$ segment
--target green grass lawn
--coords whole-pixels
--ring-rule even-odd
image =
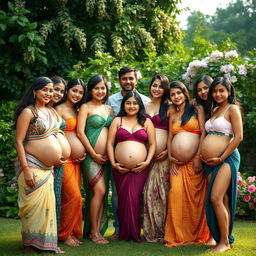
[[[78,256],[82,255],[89,256],[131,256],[168,255],[172,256],[185,255],[198,255],[202,254],[207,255],[214,255],[211,253],[206,252],[207,247],[203,245],[192,245],[173,248],[165,248],[162,243],[150,243],[144,242],[140,243],[119,241],[112,241],[106,245],[99,245],[85,239],[80,247],[70,247],[60,244],[60,247],[66,252],[65,255]],[[256,255],[256,221],[244,221],[238,220],[235,222],[234,233],[236,240],[232,249],[225,253],[225,255],[240,256],[247,256]],[[9,256],[24,255],[23,250],[20,232],[21,224],[19,220],[8,219],[0,218],[0,256],[11,255]],[[107,231],[106,236],[110,236],[113,231],[112,225]],[[37,254],[29,254],[33,256]]]

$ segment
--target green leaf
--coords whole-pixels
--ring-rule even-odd
[[[13,35],[9,38],[9,42],[13,43],[17,41],[18,37],[17,35]]]
[[[23,34],[18,37],[18,42],[20,42],[25,39],[25,35]]]
[[[33,32],[29,32],[28,31],[27,36],[30,40],[30,41],[34,41],[35,35],[35,33]]]

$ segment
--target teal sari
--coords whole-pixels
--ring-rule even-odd
[[[229,243],[234,243],[234,238],[232,234],[233,226],[235,217],[235,213],[237,194],[237,175],[240,163],[240,154],[237,148],[229,157],[223,161],[230,165],[231,171],[231,180],[230,185],[227,191],[229,201],[230,217],[229,234],[228,239],[229,237]],[[214,181],[219,170],[222,164],[214,166],[205,165],[204,169],[207,177],[211,172],[212,174],[208,187],[207,195],[206,200],[206,212],[207,222],[211,233],[216,242],[219,243],[220,239],[220,232],[218,222],[215,214],[214,209],[211,203],[211,192]]]
[[[108,227],[108,217],[107,213],[108,199],[108,194],[111,166],[109,162],[103,165],[101,165],[93,161],[93,158],[88,153],[86,158],[81,164],[83,175],[83,181],[85,192],[85,200],[84,223],[83,236],[85,237],[89,235],[91,230],[90,219],[90,206],[91,200],[93,196],[93,187],[99,180],[103,175],[106,188],[106,192],[104,200],[104,207],[101,222],[100,228],[100,232],[103,236]],[[85,133],[92,147],[94,148],[101,132],[104,127],[109,127],[112,121],[112,117],[108,116],[107,120],[97,114],[93,115],[88,117],[86,123]]]

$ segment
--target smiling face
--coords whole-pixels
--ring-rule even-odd
[[[35,96],[36,101],[42,105],[44,105],[48,104],[51,100],[53,96],[53,84],[51,83],[46,84],[42,89],[35,90],[33,91]]]
[[[186,98],[184,94],[180,88],[171,88],[170,91],[170,99],[173,104],[177,106],[178,106],[182,105],[185,102]]]
[[[128,72],[122,75],[121,76],[119,79],[120,87],[121,85],[122,90],[126,92],[131,91],[133,91],[136,85],[138,80],[137,79],[134,71],[130,72]]]
[[[138,111],[139,113],[139,108],[140,108],[138,103],[136,99],[133,97],[131,97],[127,99],[124,105],[124,109],[126,113],[128,116],[132,116],[137,115]]]
[[[197,93],[200,99],[204,100],[205,102],[208,98],[209,88],[204,82],[200,82],[199,84],[198,82],[197,89]]]
[[[57,103],[58,102],[63,98],[65,91],[65,85],[62,83],[57,83],[53,85],[53,96],[52,100],[53,104]]]
[[[91,92],[92,94],[92,98],[98,101],[104,101],[105,98],[107,94],[107,89],[105,83],[102,81],[100,81],[100,82],[96,84],[94,88],[93,88]]]
[[[83,98],[84,92],[84,87],[81,85],[76,85],[74,86],[68,90],[67,94],[67,98],[71,103],[75,104],[79,102],[81,102],[79,101]]]
[[[164,94],[164,88],[162,86],[160,79],[155,79],[150,88],[150,93],[153,98],[161,98]]]
[[[224,103],[227,101],[228,101],[229,92],[226,87],[220,84],[218,84],[213,88],[212,95],[213,99],[219,104]]]

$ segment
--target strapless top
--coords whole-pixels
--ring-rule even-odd
[[[233,133],[232,124],[224,117],[231,105],[229,105],[224,112],[222,116],[216,118],[215,120],[211,121],[211,119],[207,120],[207,121],[205,124],[205,129],[208,134],[215,134],[223,136],[228,136],[232,138],[233,137]]]
[[[72,117],[68,118],[64,121],[66,121],[66,125],[65,132],[71,132],[75,131],[77,126],[77,122],[76,118]]]
[[[146,117],[150,119],[152,122],[155,128],[166,130],[168,131],[169,129],[169,120],[168,118],[162,119],[164,120],[161,119],[159,114],[157,114],[151,117],[149,114],[146,114]]]
[[[86,121],[86,130],[94,129],[98,129],[104,127],[109,127],[113,119],[110,115],[105,119],[101,116],[97,114],[95,114],[90,116],[89,116]]]
[[[126,128],[120,127],[119,127],[116,133],[116,141],[117,143],[127,141],[135,141],[144,144],[146,143],[148,136],[146,130],[142,128],[132,133],[125,129]]]
[[[192,116],[188,122],[185,125],[181,126],[181,122],[179,121],[174,122],[172,125],[172,132],[174,135],[180,132],[188,132],[198,134],[200,134],[200,131],[198,119],[193,116]]]

